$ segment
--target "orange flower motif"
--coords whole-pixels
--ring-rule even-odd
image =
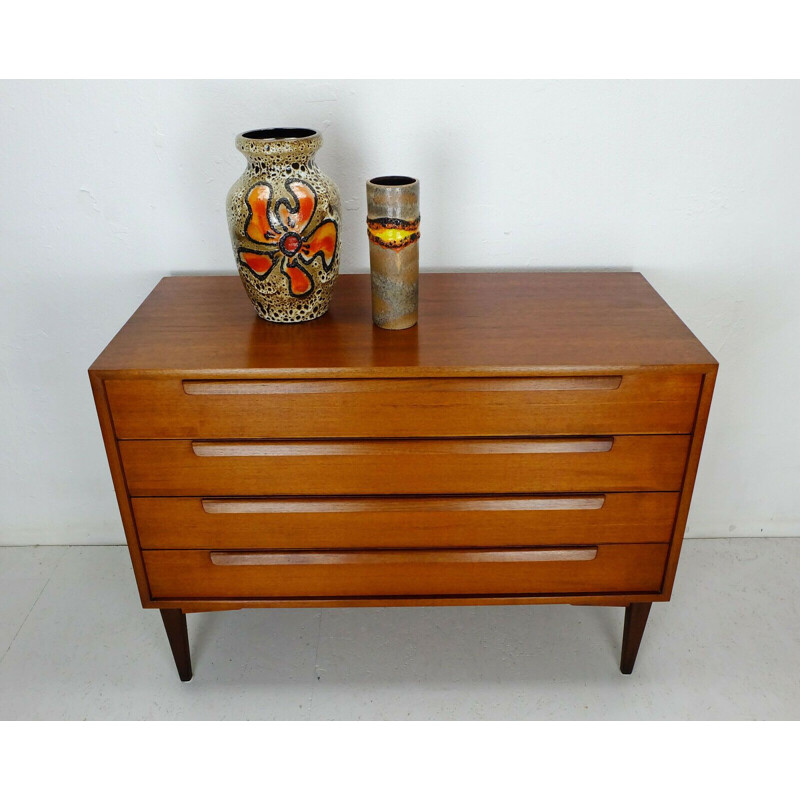
[[[305,229],[312,218],[316,207],[316,195],[311,186],[300,180],[287,180],[285,185],[295,204],[283,197],[271,205],[272,187],[267,183],[262,182],[254,184],[247,197],[249,212],[244,228],[246,236],[253,242],[268,246],[269,250],[238,249],[238,260],[259,279],[265,279],[276,264],[280,264],[280,271],[288,280],[290,295],[302,298],[314,289],[314,280],[302,264],[309,265],[319,256],[326,272],[332,268],[337,241],[338,229],[335,220],[326,219],[312,232],[305,236]]]

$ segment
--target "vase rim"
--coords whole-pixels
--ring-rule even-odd
[[[295,127],[274,127],[272,128],[254,129],[244,132],[239,135],[240,138],[263,142],[264,141],[280,141],[310,139],[319,136],[317,131],[309,128]]]
[[[373,178],[368,181],[368,183],[378,186],[385,187],[392,187],[409,186],[417,183],[417,179],[408,176],[396,175],[386,175]]]

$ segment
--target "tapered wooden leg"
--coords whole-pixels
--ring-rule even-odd
[[[620,668],[622,674],[632,674],[635,662],[652,603],[645,603],[633,603],[627,606],[625,612],[624,627]]]
[[[190,681],[192,677],[192,670],[187,627],[185,614],[179,609],[161,609],[160,612],[181,681]]]

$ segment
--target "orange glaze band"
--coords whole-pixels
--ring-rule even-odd
[[[419,229],[420,218],[410,222],[394,218],[381,218],[379,219],[367,219],[368,236],[369,240],[384,248],[396,250],[401,249],[418,240],[420,236]]]

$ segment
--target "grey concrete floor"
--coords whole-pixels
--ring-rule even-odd
[[[800,604],[797,591],[800,572],[800,539],[693,539],[685,543],[672,602],[654,605],[633,676],[622,676],[618,669],[623,613],[621,609],[560,606],[529,606],[238,611],[188,616],[195,676],[187,685],[178,681],[158,612],[140,609],[127,550],[123,547],[0,547],[0,719],[390,719],[620,719],[800,719]]]

